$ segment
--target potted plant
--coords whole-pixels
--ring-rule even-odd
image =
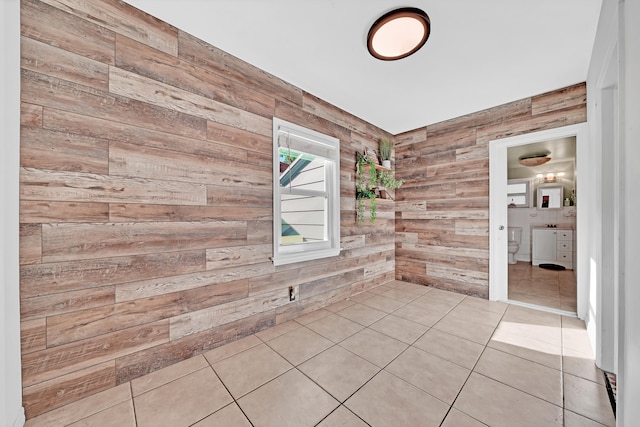
[[[382,166],[386,168],[391,168],[391,154],[393,147],[393,143],[389,139],[385,138],[379,138],[379,154],[382,162]]]

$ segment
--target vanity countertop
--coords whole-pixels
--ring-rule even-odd
[[[552,223],[553,227],[550,227],[546,224],[540,224],[536,225],[532,225],[531,228],[534,229],[544,229],[565,230],[574,230],[574,226],[570,224],[553,224]]]

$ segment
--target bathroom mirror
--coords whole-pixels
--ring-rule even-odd
[[[563,197],[563,186],[559,185],[554,185],[552,186],[542,186],[538,187],[537,194],[537,209],[559,209],[562,207]]]

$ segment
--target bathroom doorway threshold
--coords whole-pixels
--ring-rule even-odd
[[[504,301],[509,304],[523,307],[537,310],[570,317],[577,317],[577,313],[575,312],[558,309],[540,305],[532,304],[515,300],[506,299],[508,300]]]

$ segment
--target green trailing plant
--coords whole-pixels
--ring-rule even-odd
[[[379,154],[381,158],[381,160],[391,160],[391,155],[393,147],[393,144],[389,139],[385,138],[380,138],[379,141]]]
[[[394,190],[402,186],[404,182],[403,180],[396,180],[394,174],[388,171],[382,171],[377,172],[377,179],[380,185],[381,185],[387,190]]]
[[[358,156],[357,165],[356,197],[357,201],[357,222],[364,222],[365,199],[369,199],[371,203],[370,214],[370,222],[374,224],[377,215],[376,208],[376,195],[375,190],[377,187],[378,179],[375,162],[365,154]]]

